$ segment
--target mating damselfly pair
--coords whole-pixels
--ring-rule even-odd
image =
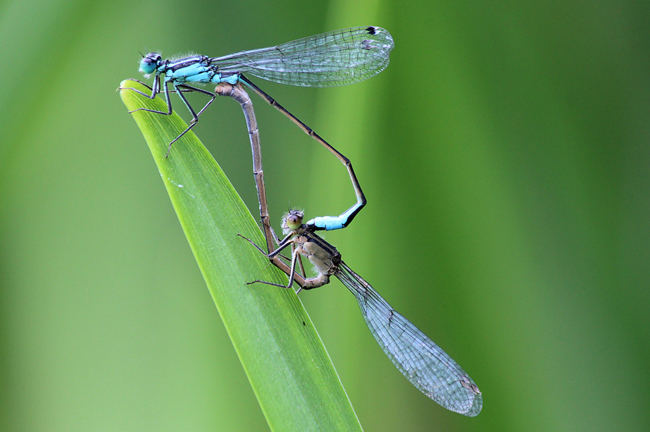
[[[290,288],[294,282],[304,289],[316,288],[328,284],[330,276],[335,276],[355,295],[370,331],[386,354],[407,379],[418,389],[447,409],[469,416],[476,416],[482,408],[482,395],[473,381],[455,361],[410,322],[392,308],[371,286],[344,263],[339,252],[315,233],[319,230],[331,230],[346,227],[367,202],[349,160],[249,80],[244,74],[250,74],[270,81],[299,86],[322,87],[352,84],[376,75],[388,65],[390,52],[394,45],[391,35],[383,28],[371,26],[346,29],[300,39],[273,47],[243,52],[216,58],[198,55],[166,61],[158,53],[148,53],[141,62],[140,69],[143,73],[155,75],[150,95],[134,90],[151,98],[163,92],[169,111],[141,110],[164,114],[172,114],[170,92],[176,93],[192,115],[192,120],[187,128],[169,144],[168,155],[172,145],[196,124],[200,116],[219,94],[230,96],[239,101],[246,117],[253,151],[254,171],[261,166],[261,154],[252,104],[242,85],[248,87],[281,112],[330,151],[347,167],[358,202],[338,217],[317,217],[303,224],[302,212],[292,211],[283,219],[283,229],[286,237],[274,247],[269,223],[263,179],[256,178],[261,217],[267,241],[268,254],[258,247],[275,264],[289,276],[289,283],[282,287]],[[199,92],[211,98],[197,113],[183,95],[187,92]],[[308,258],[316,268],[317,276],[309,279],[295,271],[301,256]],[[289,266],[280,259],[280,252],[290,245],[294,248]],[[220,84],[215,93],[193,86],[208,83]]]

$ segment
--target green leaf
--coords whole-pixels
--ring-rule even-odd
[[[165,158],[168,143],[186,129],[186,124],[174,113],[169,116],[139,110],[132,114],[147,141],[180,222],[208,287],[269,425],[272,430],[361,430],[360,424],[323,345],[299,299],[292,290],[260,285],[246,285],[247,281],[259,279],[286,284],[286,276],[270,264],[268,260],[251,245],[236,234],[240,233],[261,245],[265,243],[255,221],[217,163],[193,132],[189,132],[173,145],[169,157]],[[143,107],[166,112],[166,105],[160,98],[150,99],[130,89],[134,88],[146,93],[151,92],[136,81],[126,80],[120,84],[122,100],[130,111]]]

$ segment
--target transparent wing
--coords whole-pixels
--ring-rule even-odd
[[[418,389],[442,406],[452,411],[471,417],[478,415],[482,408],[482,396],[476,384],[460,366],[429,338],[389,305],[371,286],[342,262],[337,276],[341,281],[356,297],[368,327],[384,352],[408,380]]]
[[[388,31],[379,27],[370,26],[352,28],[334,31],[289,42],[273,47],[241,52],[217,58],[211,59],[212,64],[217,66],[220,73],[249,73],[260,78],[284,84],[309,87],[327,87],[351,84],[370,78],[385,69],[389,62],[389,54],[395,45]]]

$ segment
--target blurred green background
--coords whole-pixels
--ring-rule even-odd
[[[574,431],[647,430],[650,426],[647,366],[649,360],[650,122],[650,8],[648,2],[443,2],[437,1],[227,2],[10,0],[0,4],[0,31],[3,87],[0,98],[0,429],[8,431],[260,431],[269,430],[186,242],[145,142],[115,91],[121,79],[138,76],[139,52],[158,50],[166,56],[194,52],[215,56],[272,45],[329,30],[361,25],[387,27],[397,43],[388,69],[374,79],[349,87],[315,90],[254,81],[351,159],[370,203],[349,228],[326,236],[342,252],[347,263],[463,366],[484,392],[484,411],[474,420],[443,410],[412,387],[385,357],[365,327],[354,299],[340,283],[299,295],[323,339],[364,428],[369,431]],[[337,161],[272,108],[253,96],[261,132],[267,186],[275,227],[288,206],[304,208],[308,216],[341,213],[355,201],[346,172]],[[257,207],[248,139],[240,107],[230,99],[217,99],[195,129],[255,214]]]

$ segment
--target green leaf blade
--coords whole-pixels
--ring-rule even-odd
[[[240,233],[261,245],[265,244],[261,232],[250,213],[212,156],[193,133],[189,132],[173,145],[169,157],[165,158],[168,143],[186,129],[186,124],[174,113],[169,116],[138,110],[132,114],[148,144],[183,229],[214,301],[271,429],[276,430],[361,430],[360,424],[323,345],[300,301],[291,290],[259,285],[246,285],[250,280],[261,279],[277,283],[286,283],[286,277],[249,243],[236,235]],[[134,88],[147,93],[147,89],[136,81],[126,80],[120,84],[122,100],[130,111],[143,107],[166,112],[166,105],[160,98],[150,99],[128,88]],[[161,264],[173,257],[162,251]]]

